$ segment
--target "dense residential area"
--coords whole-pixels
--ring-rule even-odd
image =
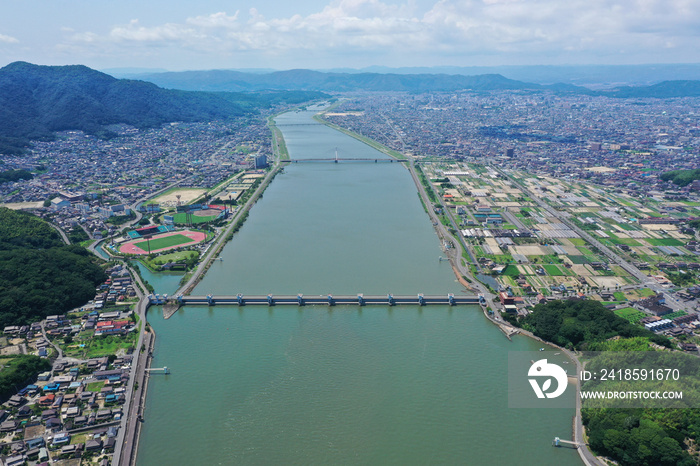
[[[33,374],[34,378],[16,381],[15,388],[3,404],[0,427],[3,443],[2,453],[5,464],[37,464],[49,461],[55,462],[77,458],[83,464],[110,464],[121,426],[127,389],[139,333],[145,329],[133,309],[138,299],[135,283],[124,266],[116,264],[106,269],[108,279],[95,289],[94,298],[84,305],[61,315],[52,315],[30,325],[5,327],[1,339],[3,364],[12,364],[16,355],[30,355],[52,363],[40,366],[46,370]]]
[[[564,351],[597,350],[673,351],[697,357],[700,340],[700,173],[696,172],[700,141],[699,98],[651,99],[512,90],[344,94],[323,104],[325,122],[402,159],[412,176],[448,260],[466,294],[477,294],[484,314],[509,337],[521,333],[556,345]],[[23,154],[2,158],[0,251],[0,320],[4,327],[0,341],[1,453],[4,464],[113,464],[129,461],[135,453],[154,335],[144,317],[148,303],[172,305],[167,318],[180,306],[155,292],[140,275],[169,273],[179,284],[178,293],[190,291],[247,218],[248,211],[280,168],[285,145],[264,122],[278,107],[226,121],[180,122],[150,127],[110,124],[108,136],[75,130],[58,132],[55,138],[31,142]],[[698,437],[690,423],[672,435],[674,458],[684,462],[697,453],[683,441]],[[599,452],[605,450],[604,435],[590,427]],[[589,414],[590,425],[603,426],[605,422]]]

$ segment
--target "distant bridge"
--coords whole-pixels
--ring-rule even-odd
[[[326,162],[332,162],[336,163],[343,162],[363,162],[386,163],[401,163],[408,162],[408,159],[380,158],[300,158],[302,159],[281,160],[280,163],[303,163]]]
[[[322,295],[306,296],[302,294],[292,295],[238,295],[222,295],[190,296],[180,295],[168,298],[168,295],[149,295],[150,304],[157,305],[171,303],[182,305],[202,305],[213,306],[219,304],[232,304],[241,306],[248,305],[296,305],[300,306],[317,304],[330,306],[339,305],[359,305],[380,304],[392,306],[397,305],[440,305],[479,304],[479,297],[475,295],[456,295],[452,294],[440,295],[426,295],[422,294],[412,295],[365,295],[361,294],[351,295]]]
[[[320,123],[292,123],[288,124],[276,124],[273,126],[280,127],[303,126],[325,126],[324,124]]]

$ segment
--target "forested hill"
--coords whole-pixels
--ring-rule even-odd
[[[49,315],[60,314],[85,303],[94,297],[95,286],[106,278],[102,269],[96,262],[96,258],[82,247],[64,245],[56,231],[42,220],[29,214],[0,207],[0,330],[8,325],[21,325],[40,320]]]
[[[440,74],[347,73],[331,73],[299,69],[261,74],[226,70],[171,72],[142,75],[138,77],[166,88],[208,91],[251,91],[267,89],[302,90],[313,90],[327,92],[368,91],[397,91],[414,92],[471,90],[482,91],[514,89],[515,90],[542,90],[550,87],[509,79],[497,74],[488,74],[472,76]],[[555,85],[560,90],[571,89],[588,90],[569,85]]]
[[[105,128],[109,124],[124,123],[140,128],[157,126],[161,124],[176,121],[188,122],[232,119],[279,101],[294,103],[325,96],[319,93],[303,93],[269,94],[258,96],[208,93],[161,89],[155,84],[142,81],[118,79],[83,66],[42,66],[21,62],[15,62],[0,69],[0,154],[19,154],[30,140],[48,138],[56,131],[67,130],[81,130],[91,134],[104,135],[108,134]]]

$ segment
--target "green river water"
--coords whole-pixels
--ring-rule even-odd
[[[542,345],[522,336],[510,341],[473,306],[414,306],[336,306],[278,307],[190,306],[164,321],[160,308],[151,308],[148,318],[157,335],[154,367],[169,366],[172,374],[151,376],[137,463],[141,465],[290,464],[456,464],[581,465],[576,450],[552,448],[553,437],[571,438],[572,410],[507,408],[507,364],[509,351],[534,351]],[[290,165],[269,186],[243,226],[195,290],[195,294],[418,294],[464,293],[448,262],[437,259],[443,253],[407,169],[396,163],[301,163]],[[292,158],[333,158],[336,148],[340,157],[385,157],[367,145],[312,121],[313,111],[287,113],[277,118]],[[173,293],[177,278],[158,278],[144,269],[144,277],[161,293]]]

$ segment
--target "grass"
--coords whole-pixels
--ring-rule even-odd
[[[512,264],[510,264],[503,270],[502,275],[513,277],[518,277],[520,274],[520,272],[516,266]]]
[[[613,311],[615,314],[627,320],[632,323],[637,323],[647,316],[646,314],[634,308],[629,307],[621,309]]]
[[[573,264],[580,265],[589,263],[589,261],[585,256],[581,255],[571,255],[567,257],[569,258],[569,259]]]
[[[153,251],[165,248],[187,244],[195,242],[193,239],[181,234],[177,234],[169,236],[150,240],[150,250]],[[134,244],[145,251],[149,251],[149,241],[145,240]]]
[[[677,317],[681,317],[682,316],[687,315],[687,313],[681,310],[662,316],[664,317],[662,318],[669,319],[673,319]]]
[[[558,266],[551,264],[544,264],[542,266],[549,275],[554,276],[563,276],[567,275],[566,273],[562,272],[562,271]]]
[[[575,246],[584,246],[587,244],[585,240],[581,238],[569,238],[569,241]]]
[[[107,356],[112,354],[116,354],[119,350],[125,350],[136,345],[138,334],[137,332],[132,332],[125,336],[108,336],[96,337],[87,344],[85,359]]]
[[[219,214],[208,216],[203,217],[192,214],[188,220],[186,213],[182,212],[183,213],[178,213],[173,216],[173,220],[175,224],[187,225],[191,223],[194,224],[199,224],[211,222],[217,218]]]
[[[617,301],[626,301],[627,299],[624,293],[622,292],[614,292],[613,295]]]
[[[640,290],[639,289],[638,292],[642,297],[649,297],[656,296],[656,293],[652,290],[649,288],[644,288]]]
[[[94,392],[100,392],[103,387],[104,387],[105,383],[105,381],[100,381],[98,382],[94,382],[87,384],[85,388],[87,391]]]
[[[684,243],[677,239],[673,238],[646,238],[645,241],[654,246],[682,246]]]
[[[640,244],[637,240],[630,238],[614,238],[610,237],[609,241],[616,245],[623,244],[632,247],[636,247],[641,246],[641,242]]]
[[[169,262],[175,262],[186,261],[191,258],[196,258],[200,254],[196,251],[184,250],[156,256],[153,260],[149,260],[146,256],[141,257],[140,261],[150,269],[153,270],[159,270],[160,266]]]

